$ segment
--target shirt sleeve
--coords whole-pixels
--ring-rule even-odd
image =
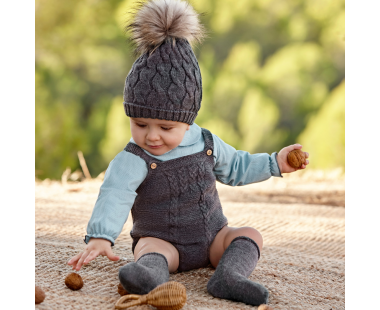
[[[272,153],[272,155],[265,153],[251,154],[245,151],[237,150],[223,141],[217,136],[213,134],[214,146],[214,161],[215,159],[214,173],[218,181],[224,184],[232,186],[240,186],[263,181],[269,179],[271,176],[282,177],[277,161],[277,152]]]
[[[104,181],[100,188],[100,191],[87,227],[87,234],[84,239],[85,243],[89,242],[90,238],[102,238],[110,241],[114,245],[115,240],[121,232],[137,195],[136,190],[145,179],[148,171],[145,161],[139,157],[129,152],[122,151],[112,160],[105,174]]]

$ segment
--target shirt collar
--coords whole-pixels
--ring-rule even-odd
[[[194,124],[190,125],[190,129],[186,131],[183,139],[179,145],[180,146],[189,146],[195,144],[200,139],[201,135],[201,129],[197,124],[193,123]],[[130,142],[135,143],[135,142],[132,137],[130,140]]]
[[[190,125],[190,129],[187,131],[186,132],[182,141],[179,145],[180,146],[187,146],[195,144],[200,138],[201,136],[201,129],[197,124],[193,123],[194,124]]]

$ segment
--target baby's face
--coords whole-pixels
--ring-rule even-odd
[[[137,145],[146,150],[153,155],[162,155],[178,146],[181,142],[186,132],[191,127],[188,124],[179,122],[155,119],[143,118],[130,118],[130,127],[132,136]]]

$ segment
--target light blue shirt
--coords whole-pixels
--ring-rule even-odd
[[[107,239],[114,245],[115,240],[121,232],[137,195],[136,190],[147,176],[148,170],[146,162],[141,158],[129,152],[121,151],[111,162],[107,170],[90,220],[87,227],[87,233],[85,240],[86,244],[91,237]],[[252,154],[236,149],[222,141],[219,137],[213,134],[214,147],[213,154],[215,165],[213,171],[218,182],[232,186],[240,186],[263,181],[268,179],[272,176],[282,177],[277,161],[277,153],[275,152],[271,155],[264,153]],[[194,123],[186,133],[181,143],[174,149],[162,155],[156,156],[144,150],[147,154],[161,161],[165,161],[197,153],[204,149],[204,139],[200,127]],[[129,141],[135,143],[133,139]]]

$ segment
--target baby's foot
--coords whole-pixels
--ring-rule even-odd
[[[207,285],[207,289],[209,293],[215,297],[220,298],[241,302],[255,306],[262,304],[267,304],[268,300],[269,293],[267,289],[263,286],[246,278],[241,275],[227,270],[222,270],[218,269],[218,274],[216,270]]]
[[[248,279],[249,276],[254,269],[260,256],[259,248],[254,240],[244,236],[240,236],[235,238],[224,252],[214,273],[207,285],[208,292],[215,297],[237,301],[252,305],[254,306],[267,303],[269,294],[268,290],[263,286]]]
[[[169,275],[168,264],[165,256],[159,253],[152,252],[143,255],[135,262],[129,263],[119,269],[119,280],[122,285],[129,293],[136,294],[146,294],[162,283],[169,281]]]

